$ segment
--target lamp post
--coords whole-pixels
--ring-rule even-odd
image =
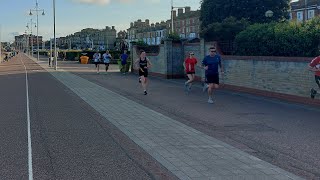
[[[2,41],[1,43],[2,39],[2,35],[1,37],[2,31],[2,26],[0,23],[0,62],[2,62]]]
[[[37,24],[36,22],[37,26],[37,59],[39,62],[39,36],[38,32],[39,28],[38,30],[39,26],[39,22],[38,17],[39,13],[37,12],[42,11],[42,15],[45,15],[44,10],[45,9],[39,9],[38,0],[36,0],[36,5],[35,9],[30,9],[30,11],[29,15],[32,16],[32,14],[33,16],[32,11],[35,11],[36,12],[37,20]]]
[[[274,14],[273,11],[269,10],[265,12],[265,16],[268,18],[271,18],[273,15]]]
[[[171,0],[171,34],[174,34],[174,19],[173,12],[175,8],[186,8],[186,6],[184,7],[174,7],[173,4],[173,0]]]
[[[307,6],[307,2],[308,4],[307,0],[304,0],[304,10],[305,18],[304,16],[303,20],[305,23],[308,17]]]
[[[55,16],[56,12],[55,11],[55,7],[56,3],[55,0],[53,0],[53,14],[54,20],[53,18],[54,22],[54,30],[53,28],[54,32],[54,54],[55,68],[53,69],[57,70],[57,56],[56,41],[56,22],[55,18],[56,20]]]
[[[29,24],[28,22],[26,27],[29,29],[30,29],[31,35],[31,55],[33,58],[33,38],[32,31],[32,27],[34,24],[36,28],[37,27],[36,22],[35,24],[31,18],[30,22]],[[30,27],[29,25],[30,23]]]

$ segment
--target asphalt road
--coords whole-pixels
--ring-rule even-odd
[[[150,87],[148,92],[148,96],[144,96],[138,81],[137,75],[130,75],[123,76],[118,72],[100,73],[99,75],[94,72],[92,65],[79,65],[66,62],[60,65],[61,67],[69,70],[73,67],[82,67],[82,69],[78,68],[72,69],[74,73],[106,88],[144,105],[154,110],[190,126],[213,137],[217,138],[253,155],[302,177],[309,179],[320,179],[320,133],[319,129],[320,125],[319,116],[320,112],[319,107],[307,106],[241,93],[222,90],[216,91],[215,104],[213,105],[206,104],[207,96],[202,91],[200,85],[194,87],[189,95],[184,94],[183,89],[183,80],[166,80],[159,78],[150,78]],[[112,66],[111,70],[117,71],[117,66]]]
[[[28,179],[30,173],[28,163],[28,139],[27,116],[26,76],[23,64],[25,64],[28,74],[31,131],[32,149],[32,162],[33,178],[42,180],[47,179],[176,179],[173,175],[130,140],[116,128],[73,93],[38,65],[21,54],[11,60],[0,64],[0,95],[1,99],[0,104],[0,160],[0,179]]]

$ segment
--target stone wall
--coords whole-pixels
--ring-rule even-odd
[[[308,64],[313,58],[297,57],[286,57],[234,56],[222,56],[223,62],[225,69],[225,74],[220,76],[222,87],[233,90],[247,92],[272,97],[280,98],[297,102],[320,105],[320,102],[319,98],[314,100],[310,99],[310,88],[316,87],[313,73],[308,70]],[[202,59],[209,51],[209,47],[217,45],[213,42],[204,42],[202,39],[200,43],[186,44],[174,44],[170,41],[165,41],[165,44],[160,46],[160,50],[159,54],[153,54],[147,55],[153,64],[151,71],[150,69],[151,74],[157,75],[167,78],[171,78],[184,77],[183,61],[191,51],[194,52],[199,64],[201,64]],[[196,72],[197,79],[203,81],[204,77],[204,69],[197,67]]]

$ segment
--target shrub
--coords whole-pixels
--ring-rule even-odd
[[[312,20],[305,23],[288,22],[263,24],[254,24],[250,26],[245,30],[241,32],[237,35],[235,40],[237,45],[237,50],[236,54],[241,55],[248,55],[275,56],[318,56],[318,50],[320,34],[320,18],[316,18]]]
[[[237,19],[233,17],[229,17],[220,22],[216,22],[209,25],[201,31],[200,35],[208,41],[233,41],[238,33],[242,31],[247,27],[249,26],[249,22],[245,19],[237,20]]]

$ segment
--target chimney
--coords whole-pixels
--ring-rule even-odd
[[[112,30],[116,29],[115,28],[115,26],[112,26]]]
[[[149,26],[150,21],[148,20],[150,19],[146,19],[145,22],[146,26]]]
[[[183,13],[183,8],[179,8],[178,11],[178,16],[182,15]]]
[[[173,15],[173,19],[176,19],[177,15],[175,10],[172,11]]]
[[[191,7],[187,6],[186,8],[185,6],[185,13],[189,13],[191,11]]]
[[[153,23],[152,22],[151,27],[155,27],[155,24]]]
[[[133,27],[134,25],[134,23],[132,21],[130,24],[130,27]]]

